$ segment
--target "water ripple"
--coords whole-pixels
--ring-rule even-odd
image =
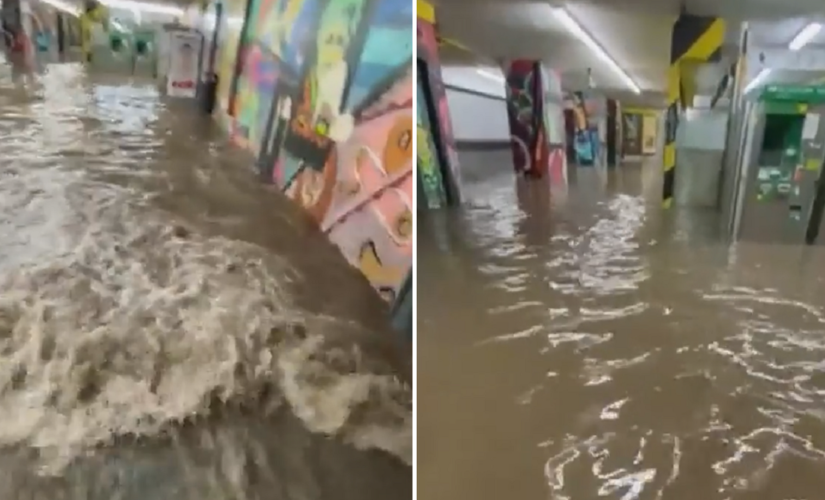
[[[339,498],[336,488],[393,497],[365,486],[379,479],[393,492],[406,491],[412,452],[412,400],[383,319],[374,319],[383,305],[322,238],[294,219],[294,210],[237,165],[248,164],[248,157],[229,148],[191,107],[162,99],[154,81],[136,82],[115,76],[90,78],[81,64],[56,64],[37,74],[4,74],[7,65],[0,63],[0,240],[0,498],[159,498],[294,498],[289,488],[300,488],[302,498]],[[307,285],[326,278],[348,290],[333,300],[306,293]],[[354,465],[345,482],[333,478],[345,461],[331,458],[341,452]],[[387,451],[364,459],[363,449]]]
[[[802,261],[797,248],[740,244],[730,249],[712,237],[692,234],[699,223],[713,224],[704,214],[661,214],[657,202],[631,193],[605,191],[603,174],[583,169],[563,203],[554,203],[539,189],[500,175],[477,185],[478,194],[453,221],[458,257],[470,271],[459,281],[427,270],[442,268],[443,254],[432,250],[425,230],[419,245],[420,316],[428,320],[419,329],[419,411],[427,425],[418,436],[444,441],[441,455],[419,465],[419,491],[450,491],[450,495],[428,495],[435,500],[454,498],[496,499],[518,489],[520,497],[582,500],[605,498],[629,500],[691,498],[712,500],[817,498],[825,484],[821,469],[825,464],[825,317],[824,250],[807,248]],[[617,171],[606,176],[633,185],[633,174]],[[691,232],[677,225],[695,217]],[[440,407],[449,415],[462,414],[466,420],[443,417]],[[535,487],[541,469],[544,488]],[[483,445],[496,442],[493,454]]]

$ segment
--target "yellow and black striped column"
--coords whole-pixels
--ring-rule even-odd
[[[668,71],[667,110],[663,159],[664,174],[663,197],[663,207],[668,208],[672,205],[674,192],[676,159],[675,142],[679,119],[680,109],[684,109],[692,102],[694,91],[693,76],[698,65],[719,59],[725,35],[725,22],[721,18],[696,16],[681,14],[673,26],[670,65]]]

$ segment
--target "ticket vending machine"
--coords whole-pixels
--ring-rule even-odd
[[[749,134],[746,139],[735,203],[733,230],[734,239],[764,243],[809,244],[825,244],[825,231],[821,230],[825,205],[825,178],[821,175],[825,152],[825,123],[821,123],[825,114],[825,88],[806,86],[791,86],[776,85],[766,87],[756,103],[750,107],[750,114],[747,118]]]

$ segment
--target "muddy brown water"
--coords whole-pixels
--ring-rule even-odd
[[[410,350],[389,328],[388,308],[362,277],[289,201],[256,180],[249,155],[228,146],[214,124],[200,117],[191,104],[164,100],[151,82],[113,76],[88,75],[80,64],[53,64],[31,75],[2,63],[0,74],[0,384],[0,499],[331,499],[408,498],[412,497]]]
[[[462,155],[467,201],[465,208],[418,219],[418,495],[428,500],[561,499],[767,500],[820,498],[825,484],[825,254],[821,249],[747,244],[728,247],[720,238],[715,214],[681,210],[661,214],[659,165],[627,165],[621,171],[580,170],[566,194],[514,182],[507,153],[487,152]]]

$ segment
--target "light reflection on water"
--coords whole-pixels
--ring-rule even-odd
[[[656,191],[639,179],[652,178],[637,166],[618,172],[581,171],[564,200],[513,181],[505,155],[488,154],[465,157],[463,166],[495,172],[468,188],[468,205],[453,213],[432,213],[419,222],[419,338],[418,348],[419,494],[434,500],[453,498],[496,499],[504,497],[571,499],[716,499],[819,498],[825,480],[820,471],[825,464],[825,300],[825,253],[817,249],[739,244],[730,249],[719,241],[711,214],[660,213]]]

